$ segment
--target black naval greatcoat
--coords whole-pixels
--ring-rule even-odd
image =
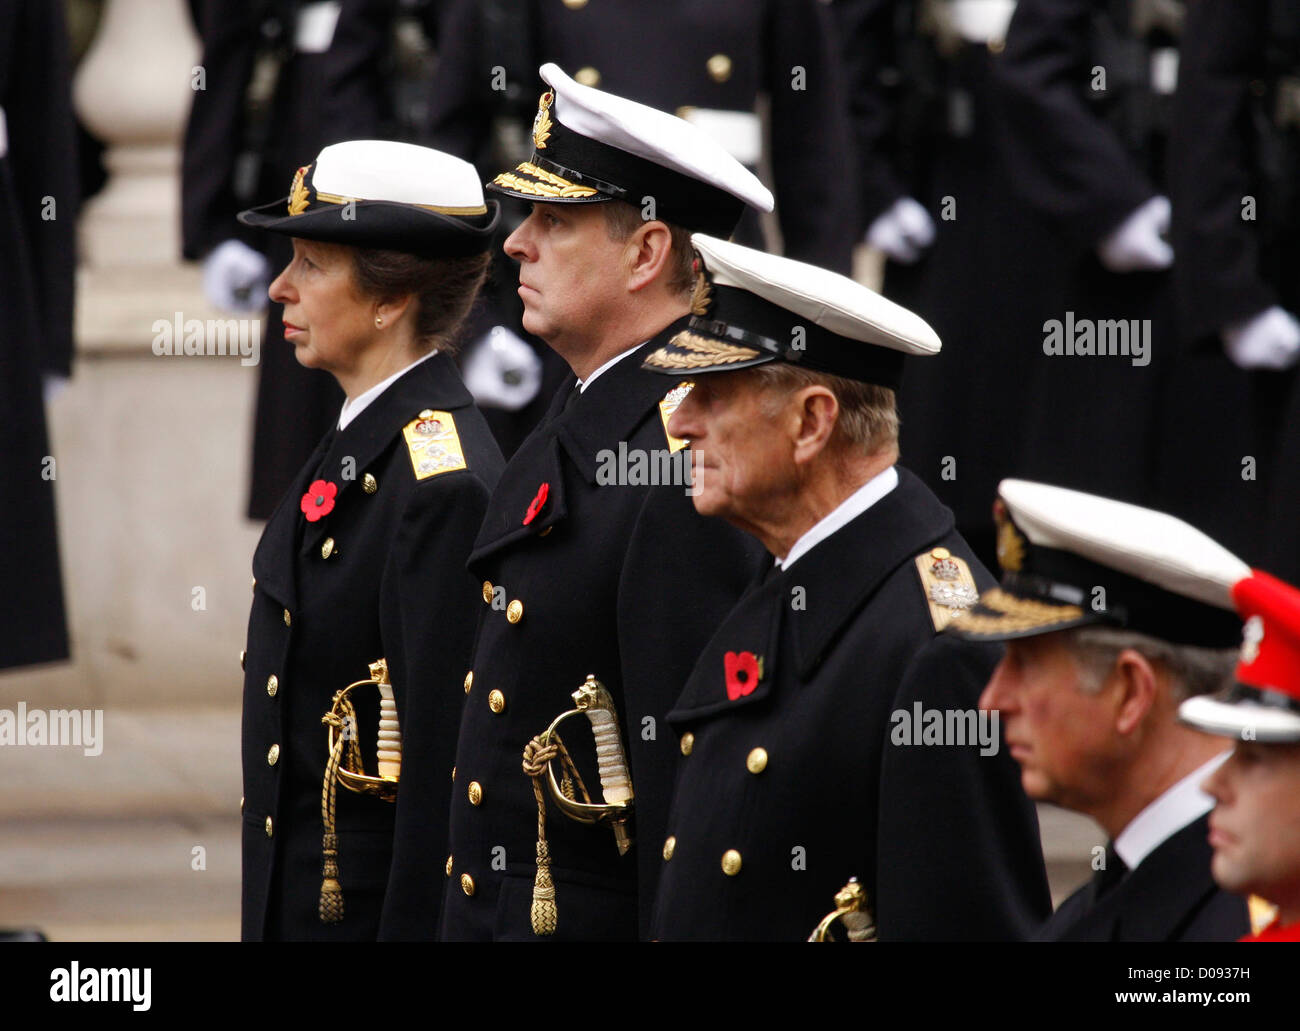
[[[978,743],[930,745],[897,730],[918,710],[975,710],[1001,649],[939,634],[919,567],[939,546],[967,561],[978,589],[993,582],[954,527],[953,516],[913,474],[899,468],[900,484],[873,506],[746,595],[713,635],[669,717],[682,752],[669,816],[652,931],[657,939],[803,941],[834,906],[833,896],[853,876],[865,887],[881,940],[978,940],[1027,938],[1051,909],[1035,813],[1019,784],[1018,770],[996,736],[997,752],[982,756]],[[729,685],[730,667],[747,654],[761,661],[756,682]]]
[[[69,79],[67,36],[62,5],[33,0],[0,3],[0,452],[6,461],[0,489],[0,538],[7,542],[0,560],[0,581],[7,586],[0,607],[0,670],[66,659],[69,647],[55,519],[56,468],[47,429],[42,380],[45,375],[69,376],[72,361],[76,210],[79,185]]]
[[[254,583],[245,666],[242,746],[244,779],[242,936],[246,939],[362,940],[433,937],[441,894],[440,856],[444,854],[450,765],[463,697],[460,685],[474,633],[476,586],[463,567],[502,464],[498,449],[449,357],[440,353],[408,370],[341,431],[329,431],[267,524],[253,560]],[[403,762],[396,804],[337,788],[338,862],[346,912],[341,923],[323,924],[317,913],[321,885],[322,783],[328,755],[326,729],[321,722],[335,691],[368,676],[368,664],[383,656],[388,661],[403,739]],[[418,439],[424,411],[454,430],[464,462],[418,473],[407,433]],[[378,705],[375,688],[357,690],[357,731],[368,771],[373,774]],[[338,485],[333,511],[308,523],[299,502],[317,478]]]
[[[474,546],[469,568],[481,582],[480,617],[456,758],[442,935],[444,939],[536,940],[530,920],[537,848],[538,806],[521,761],[527,743],[573,705],[571,695],[591,673],[609,689],[617,709],[635,794],[635,844],[620,857],[610,828],[575,823],[547,803],[546,831],[556,895],[557,929],[547,940],[630,940],[645,936],[677,747],[664,720],[708,635],[758,573],[761,551],[751,539],[720,522],[699,518],[682,485],[608,484],[602,470],[625,443],[627,455],[663,453],[668,446],[661,400],[672,383],[640,368],[643,356],[685,325],[681,318],[577,394],[572,376],[562,387],[546,417],[508,462]],[[591,732],[569,722],[561,734],[586,784],[601,799]]]
[[[1130,942],[1235,941],[1251,931],[1246,899],[1223,891],[1213,880],[1210,867],[1213,851],[1208,843],[1208,813],[1175,832],[1108,890],[1103,890],[1104,879],[1099,875],[1068,897],[1033,937],[1042,941],[1126,941]]]

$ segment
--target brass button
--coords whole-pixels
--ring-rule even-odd
[[[994,54],[999,54],[1003,52],[1005,48],[1005,41],[1001,39],[992,39],[988,41],[987,46],[989,51]]]
[[[269,748],[267,755],[267,762],[269,766],[275,766],[278,761],[280,753],[280,747],[277,742]]]
[[[523,615],[523,603],[517,599],[510,602],[507,608],[506,615],[508,622],[512,624],[519,623]]]
[[[240,805],[240,810],[241,814],[244,810],[245,804],[245,797],[241,796]]]
[[[332,537],[328,537],[322,544],[320,551],[322,559],[329,559],[335,551],[335,542]]]
[[[484,602],[490,604],[493,596],[493,584],[489,581],[484,581],[482,589],[482,595]]]
[[[552,525],[544,528],[538,535],[539,538],[544,537],[550,534],[555,527]]]
[[[291,624],[291,616],[290,612],[287,608],[283,610],[283,619],[284,623],[288,628]]]
[[[472,686],[474,675],[472,670],[466,673],[464,680],[464,689],[466,693],[470,692]]]
[[[577,10],[581,9],[587,5],[588,0],[563,0],[564,6],[568,9],[573,10]]]
[[[467,872],[461,875],[460,883],[463,893],[468,897],[472,897],[475,892],[475,883],[473,879]]]
[[[746,766],[749,772],[753,774],[758,774],[764,771],[768,762],[768,755],[765,749],[761,747],[755,747],[748,755],[746,761]]]
[[[378,483],[376,478],[370,473],[365,473],[362,482],[364,492],[368,495],[372,495],[376,493],[378,489]]]
[[[254,593],[255,593],[257,580],[254,576],[251,581],[251,586]]]
[[[951,557],[951,554],[949,550],[943,547],[937,547],[931,550],[931,558],[941,561],[945,560]]]
[[[683,756],[688,756],[692,754],[695,739],[693,732],[686,732],[682,737],[680,741],[680,748]]]
[[[422,410],[418,413],[418,418],[425,419],[433,418],[434,410],[426,408]]]
[[[268,815],[265,819],[264,826],[266,835],[269,837],[273,837],[273,824],[271,816]]]
[[[239,657],[240,667],[241,665],[241,671],[245,670],[246,666],[245,664],[246,660],[246,650],[241,650]]]
[[[454,783],[456,776],[456,766],[453,766],[451,773],[451,778]]]
[[[478,807],[481,804],[483,795],[481,784],[476,781],[471,781],[468,787],[468,797],[471,804]]]
[[[666,861],[671,860],[675,850],[676,840],[675,836],[669,836],[665,841],[662,852],[663,859]]]
[[[735,876],[740,872],[742,865],[742,859],[741,855],[737,850],[729,849],[724,853],[721,863],[724,874],[728,876]]]
[[[451,876],[453,869],[453,855],[449,855],[446,860],[445,869],[446,876]]]
[[[675,113],[677,117],[681,118],[688,121],[691,119],[696,109],[694,106],[689,105],[685,105],[676,109]]]
[[[268,678],[266,685],[266,689],[268,696],[275,697],[278,691],[278,679],[276,675],[272,674]]]
[[[601,79],[600,73],[593,67],[587,66],[578,70],[574,75],[574,80],[583,85],[594,88],[599,86]]]
[[[706,67],[709,75],[717,84],[725,82],[732,76],[732,61],[730,57],[722,52],[710,57],[706,63]]]
[[[505,709],[505,699],[503,694],[500,690],[494,689],[489,694],[488,701],[489,707],[493,713],[499,714]]]

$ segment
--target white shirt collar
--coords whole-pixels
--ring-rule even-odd
[[[1146,807],[1123,829],[1114,842],[1115,851],[1130,870],[1135,869],[1147,856],[1172,835],[1211,810],[1214,805],[1214,798],[1203,791],[1200,786],[1232,753],[1229,748],[1184,777]]]
[[[434,349],[384,380],[368,389],[354,399],[345,399],[338,421],[338,430],[341,431],[356,418],[393,383],[411,369],[427,360],[438,352]]]
[[[589,375],[585,380],[579,378],[577,386],[582,393],[601,375],[644,345],[644,341],[619,354],[602,365]]]
[[[861,486],[830,513],[824,517],[797,540],[785,557],[776,563],[783,569],[788,569],[797,559],[870,508],[898,485],[899,479],[896,467],[892,465]]]

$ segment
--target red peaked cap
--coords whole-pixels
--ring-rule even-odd
[[[1300,591],[1264,572],[1253,570],[1252,575],[1241,580],[1232,589],[1232,596],[1242,619],[1246,621],[1245,640],[1236,673],[1239,682],[1263,689],[1279,691],[1300,703]]]

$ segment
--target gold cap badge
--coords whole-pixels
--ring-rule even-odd
[[[553,124],[549,116],[549,110],[554,98],[553,92],[547,91],[539,98],[539,104],[533,127],[533,140],[536,150],[546,149],[546,141],[549,137],[551,128]]]
[[[288,205],[288,213],[293,217],[306,211],[309,205],[309,193],[304,184],[304,177],[311,165],[298,167],[293,180]]]

